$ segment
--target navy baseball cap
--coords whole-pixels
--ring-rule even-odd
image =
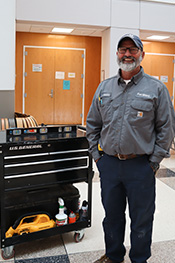
[[[120,46],[122,41],[126,38],[127,38],[131,39],[140,50],[143,51],[143,44],[141,40],[137,35],[130,34],[126,34],[122,36],[119,41],[117,46],[117,50]]]

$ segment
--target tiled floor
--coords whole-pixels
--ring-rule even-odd
[[[74,233],[72,232],[31,242],[20,244],[15,246],[15,257],[12,259],[4,261],[0,255],[0,263],[4,262],[9,263],[63,263],[91,263],[104,254],[104,246],[102,225],[101,225],[104,214],[100,199],[100,188],[98,174],[96,171],[93,181],[92,206],[92,226],[85,230],[85,235],[82,241],[78,243],[74,242]],[[148,262],[151,263],[171,263],[175,262],[175,229],[174,225],[175,213],[175,208],[174,204],[175,196],[175,155],[172,155],[170,159],[166,159],[162,161],[161,168],[158,172],[156,182],[157,180],[156,210],[155,215],[153,236],[152,255]],[[127,253],[124,262],[129,263],[128,253],[130,244],[129,239],[129,217],[127,213],[126,237],[125,244],[127,248]],[[81,200],[86,199],[87,195],[87,184],[85,183],[75,184],[79,189],[81,196]]]

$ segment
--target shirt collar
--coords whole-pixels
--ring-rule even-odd
[[[142,69],[142,65],[141,68],[139,72],[134,76],[132,77],[131,81],[135,84],[137,84],[143,76],[144,72],[143,67]],[[119,69],[118,72],[117,76],[118,82],[118,84],[123,82],[123,78],[121,76],[121,69]]]

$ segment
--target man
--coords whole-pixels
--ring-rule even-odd
[[[118,74],[115,76],[103,81],[99,86],[94,96],[87,118],[87,138],[89,142],[89,150],[95,160],[100,173],[102,202],[105,210],[105,217],[103,221],[104,234],[105,238],[106,252],[104,256],[95,262],[98,263],[119,263],[124,262],[124,258],[126,251],[124,245],[125,223],[125,216],[126,202],[128,202],[129,210],[129,215],[131,219],[131,248],[129,254],[132,263],[146,263],[151,254],[152,229],[153,219],[155,208],[155,174],[162,159],[170,156],[169,151],[174,135],[175,116],[174,111],[167,88],[162,82],[146,74],[140,64],[145,54],[143,50],[143,44],[138,36],[130,34],[126,34],[119,40],[117,48],[117,60],[120,68]]]

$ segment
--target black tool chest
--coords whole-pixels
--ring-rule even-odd
[[[91,226],[91,206],[92,184],[93,171],[92,170],[92,160],[88,152],[88,143],[85,136],[85,131],[77,126],[46,126],[42,127],[17,129],[9,129],[1,137],[0,152],[0,181],[1,215],[1,246],[4,258],[9,258],[12,251],[8,249],[16,244],[67,232],[81,230]],[[10,238],[6,238],[5,234],[9,227],[14,225],[14,222],[23,215],[41,212],[45,212],[50,214],[51,218],[55,220],[55,216],[59,211],[58,197],[63,198],[68,209],[74,212],[78,210],[78,201],[81,197],[77,188],[72,184],[86,181],[87,187],[88,217],[84,220],[79,219],[74,223],[21,235],[14,235]]]

